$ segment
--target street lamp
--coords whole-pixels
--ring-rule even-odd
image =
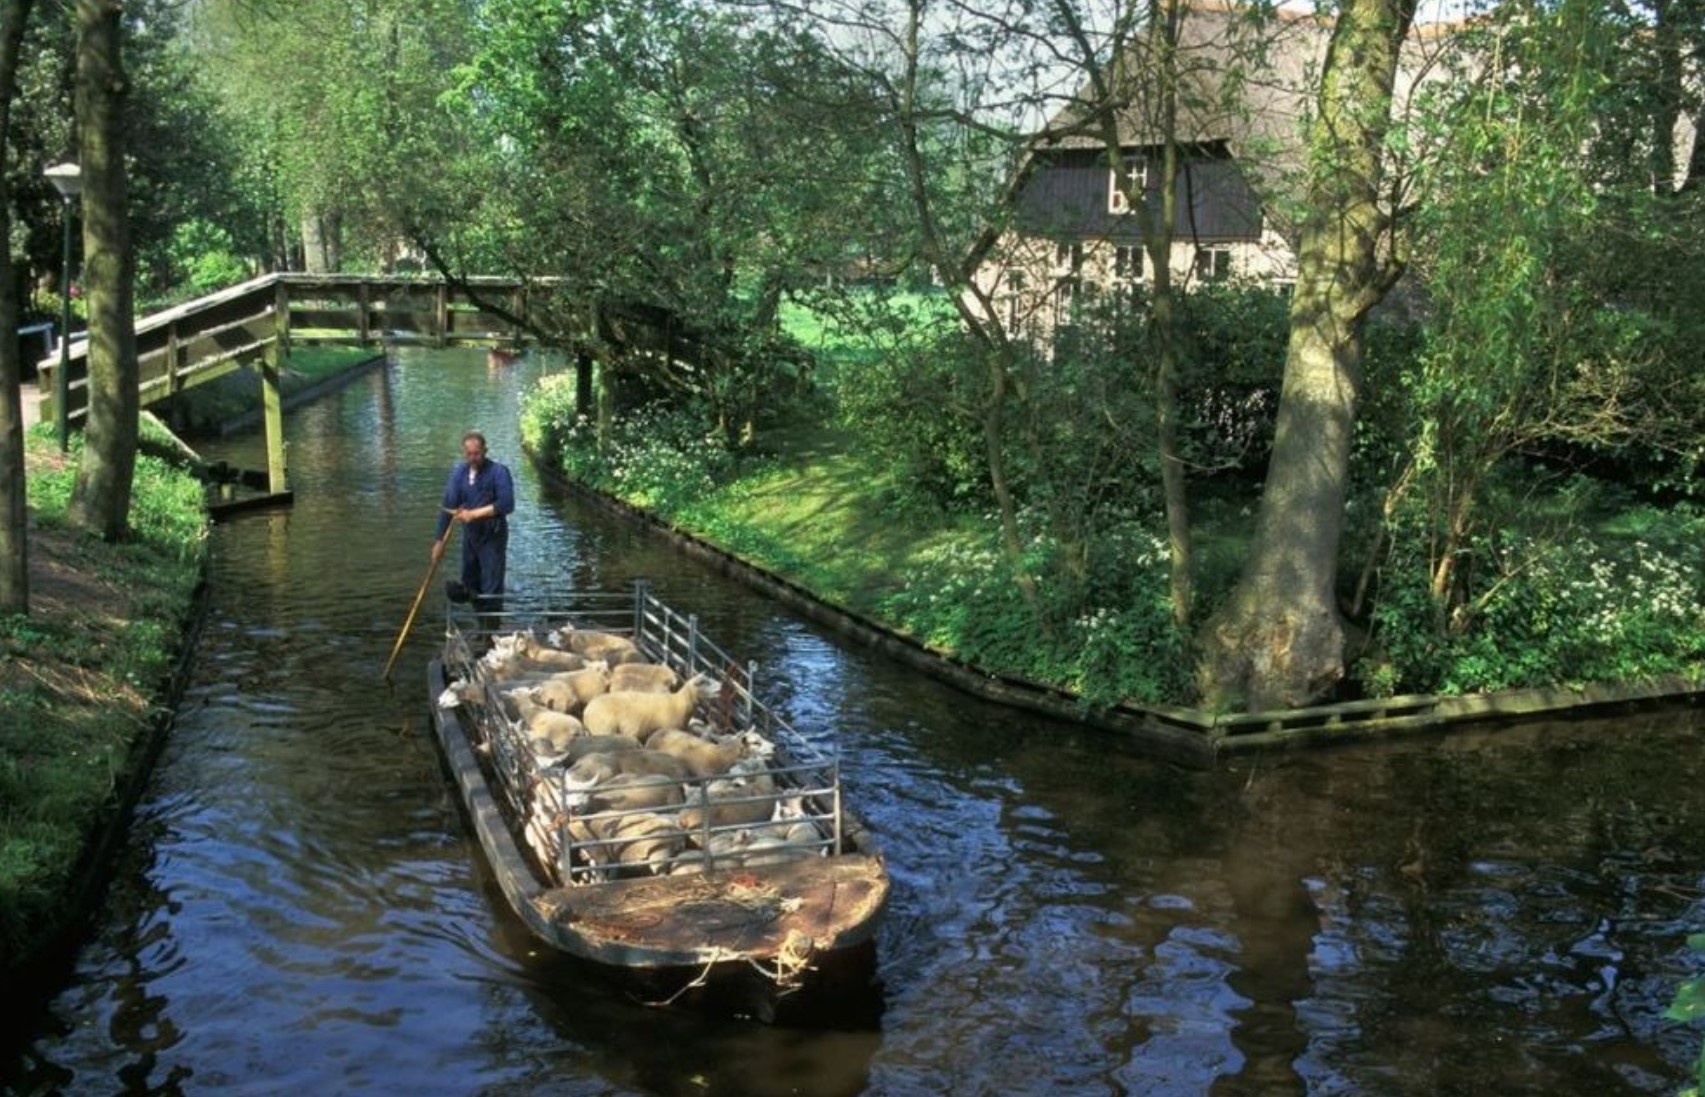
[[[44,174],[59,193],[63,201],[62,264],[61,294],[62,300],[62,324],[59,344],[60,350],[55,399],[56,423],[61,451],[68,449],[69,427],[69,358],[71,311],[72,204],[82,191],[82,178],[79,164],[65,162],[46,168]]]

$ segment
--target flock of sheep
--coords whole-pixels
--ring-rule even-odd
[[[814,787],[824,776],[814,767],[787,765],[777,757],[777,745],[753,728],[732,732],[728,715],[710,718],[722,685],[701,673],[683,682],[671,667],[650,661],[632,639],[616,633],[564,626],[540,637],[530,630],[497,635],[477,660],[460,635],[452,634],[445,663],[458,674],[437,702],[444,707],[467,706],[479,726],[500,778],[511,784],[511,801],[524,817],[523,834],[541,864],[565,883],[589,883],[634,876],[694,873],[713,867],[749,866],[829,853],[834,843],[834,816],[813,813],[812,804],[833,803],[833,788]]]

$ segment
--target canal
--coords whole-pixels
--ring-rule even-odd
[[[294,509],[233,520],[214,530],[211,611],[180,717],[141,804],[96,933],[35,1030],[26,1032],[16,1093],[471,1094],[1211,1094],[1672,1093],[1685,1083],[1701,1034],[1662,1016],[1679,982],[1705,968],[1684,938],[1705,926],[1705,782],[1698,715],[1651,715],[1250,760],[1210,773],[1153,761],[1111,737],[982,704],[831,637],[664,547],[645,532],[545,485],[518,453],[517,396],[543,366],[528,359],[492,370],[472,352],[409,351],[287,420]],[[648,1007],[563,959],[541,954],[502,904],[461,817],[431,740],[423,675],[438,618],[423,614],[388,691],[380,671],[427,561],[437,496],[466,427],[480,427],[518,475],[511,585],[622,587],[643,576],[728,650],[760,660],[778,706],[799,726],[837,728],[850,801],[884,841],[896,889],[877,943],[878,1004],[793,1029]],[[264,467],[263,443],[252,436],[205,448],[248,467]]]

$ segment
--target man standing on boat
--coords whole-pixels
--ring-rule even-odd
[[[468,431],[461,440],[463,460],[455,465],[446,484],[431,557],[434,564],[442,559],[451,522],[463,523],[461,585],[463,598],[458,598],[454,583],[450,592],[453,600],[473,599],[478,609],[495,611],[500,608],[505,578],[507,541],[507,516],[515,509],[512,475],[506,466],[487,457],[487,442],[482,432]]]

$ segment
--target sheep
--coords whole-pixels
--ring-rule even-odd
[[[798,846],[821,846],[825,839],[817,817],[807,813],[803,795],[793,795],[776,800],[770,822],[749,828],[753,838],[753,844],[768,843]]]
[[[524,828],[524,835],[527,843],[541,865],[550,868],[554,866],[561,847],[559,829],[565,820],[555,797],[535,794],[533,798],[527,822]]]
[[[825,855],[825,850],[821,847],[822,836],[815,828],[805,824],[796,824],[790,828],[786,837],[778,837],[763,833],[757,834],[744,847],[739,862],[743,866],[749,867],[787,862],[810,856]]]
[[[511,691],[510,696],[519,715],[519,721],[526,729],[537,750],[540,740],[548,741],[551,753],[559,754],[566,750],[572,740],[584,734],[586,730],[581,721],[574,716],[554,711],[536,703],[528,689]]]
[[[681,782],[663,775],[618,774],[594,789],[570,794],[569,799],[571,808],[588,812],[651,810],[679,805],[683,799]]]
[[[686,836],[670,818],[654,813],[623,813],[606,816],[592,816],[584,820],[590,829],[611,844],[610,849],[617,863],[630,866],[645,866],[652,874],[658,874],[675,854],[684,848]]]
[[[643,662],[645,658],[632,639],[612,633],[577,629],[566,626],[549,634],[547,640],[552,646],[589,658],[604,658],[612,665]]]
[[[545,663],[519,656],[498,660],[490,660],[489,654],[476,665],[476,677],[482,680],[497,683],[528,677],[544,677],[561,672],[582,669],[587,662],[582,658],[574,655],[576,662],[573,666]]]
[[[629,663],[613,667],[610,673],[609,692],[634,692],[665,693],[674,691],[680,684],[679,675],[671,668],[665,665],[649,663]]]
[[[630,734],[644,741],[651,733],[666,728],[683,728],[701,699],[715,697],[720,687],[716,682],[702,675],[696,675],[672,693],[660,694],[629,691],[606,693],[589,701],[582,716],[587,729],[595,734]]]
[[[775,810],[775,782],[761,759],[743,758],[731,768],[728,774],[691,788],[680,816],[680,826],[689,831],[698,831],[704,828],[742,827],[770,820]]]
[[[671,755],[642,749],[625,751],[590,753],[580,758],[569,767],[562,779],[564,787],[573,792],[585,791],[607,783],[617,776],[664,776],[676,781],[687,780],[691,775],[686,763]]]
[[[532,688],[532,696],[535,701],[554,711],[572,714],[578,713],[590,699],[606,692],[609,681],[608,668],[603,662],[589,662],[583,669],[556,674],[538,681]]]
[[[475,678],[457,678],[450,681],[446,689],[440,694],[437,702],[439,707],[449,709],[464,703],[484,703],[487,684],[503,695],[515,690],[568,680],[584,673],[584,669],[575,671],[523,671],[506,678],[489,680],[477,672]],[[599,664],[591,664],[586,670]]]
[[[607,753],[611,754],[642,750],[643,746],[635,737],[623,735],[610,735],[602,736],[589,734],[577,738],[570,743],[566,755],[559,761],[566,766],[571,766],[586,756],[597,753]]]
[[[686,762],[694,777],[700,778],[718,776],[725,773],[753,748],[747,736],[732,737],[719,741],[708,740],[688,731],[666,728],[653,733],[645,742],[646,748],[674,755]],[[752,738],[756,739],[773,754],[774,746],[751,732]]]
[[[667,873],[671,860],[684,848],[685,836],[668,816],[650,812],[626,811],[574,817],[568,821],[568,834],[578,853],[593,866],[590,875],[597,880],[606,880],[611,875],[603,866],[639,868],[654,875]]]
[[[577,670],[587,665],[588,659],[585,654],[562,649],[542,643],[531,632],[523,635],[517,654],[522,658],[537,663],[565,670]]]

